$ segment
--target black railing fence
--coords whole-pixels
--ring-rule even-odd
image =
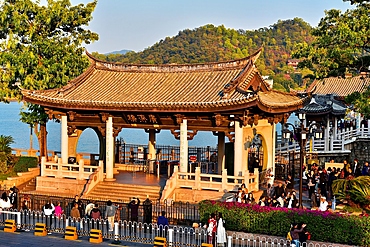
[[[137,163],[141,163],[147,160],[172,160],[172,161],[180,159],[180,146],[162,145],[155,145],[156,153],[155,157],[149,157],[148,152],[148,145],[128,144],[120,140],[116,140],[116,162],[123,164]],[[211,155],[215,153],[217,154],[217,147],[212,147],[209,146],[205,147],[188,147],[188,156],[196,156],[198,162],[211,162]]]
[[[135,222],[123,220],[115,221],[112,231],[109,231],[110,227],[108,220],[104,219],[100,219],[96,220],[87,218],[79,218],[77,219],[69,217],[64,214],[58,217],[54,215],[48,216],[41,212],[27,210],[15,211],[10,210],[6,211],[2,211],[0,215],[0,227],[4,226],[7,220],[14,220],[17,226],[18,231],[34,231],[37,223],[45,224],[48,232],[55,234],[65,234],[67,225],[76,227],[78,236],[90,236],[91,230],[96,229],[100,230],[104,239],[110,239],[115,241],[126,241],[147,244],[153,244],[156,237],[160,236],[166,238],[167,246],[180,247],[187,247],[189,246],[198,247],[202,246],[209,241],[209,235],[206,228],[199,225],[185,227],[176,225],[164,226],[153,223],[149,224],[141,222]],[[226,231],[226,243],[222,246],[235,247],[258,247],[275,246],[279,247],[292,246],[290,241],[286,240],[286,236],[272,236],[230,231]],[[268,234],[266,230],[270,229],[269,234],[276,232],[276,224],[261,225],[259,220],[254,218],[249,224],[261,230],[262,234]],[[303,242],[299,246],[318,246],[322,247],[345,246],[343,245],[333,245],[328,243],[314,242]],[[218,234],[216,231],[215,238],[217,244]],[[27,237],[26,233],[19,232]]]
[[[177,202],[170,200],[166,200],[163,202],[158,200],[154,201],[146,200],[140,202],[138,213],[138,220],[144,222],[149,223],[156,222],[157,217],[160,216],[162,211],[165,211],[170,224],[181,225],[190,225],[194,222],[199,222],[199,215],[198,204],[193,204],[186,202]],[[71,211],[74,198],[70,197],[50,196],[21,193],[18,194],[18,209],[21,209],[22,204],[27,203],[28,209],[36,211],[42,211],[45,204],[51,202],[55,207],[59,202],[66,215],[69,216]],[[131,212],[127,202],[111,202],[118,207],[116,214],[118,220],[131,220],[130,218]],[[83,212],[85,212],[86,206],[91,203],[96,203],[104,216],[107,204],[107,200],[94,200],[80,199],[83,206]]]

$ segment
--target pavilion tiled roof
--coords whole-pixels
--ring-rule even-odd
[[[333,94],[337,98],[342,99],[346,96],[354,92],[363,92],[370,84],[370,78],[362,76],[358,76],[354,77],[346,78],[334,77],[326,78],[319,80],[315,80],[306,91],[315,94],[319,94],[323,95],[328,94]]]
[[[343,102],[336,100],[332,94],[323,95],[315,94],[311,97],[311,101],[302,108],[299,110],[304,112],[308,115],[322,115],[326,114],[341,115],[345,115],[346,109],[347,109]]]
[[[232,108],[239,109],[244,106],[258,105],[266,111],[276,110],[284,113],[286,106],[299,108],[302,104],[303,100],[296,95],[278,92],[270,89],[267,83],[263,80],[254,64],[261,51],[261,49],[249,57],[232,61],[201,64],[189,64],[181,65],[177,64],[163,65],[142,65],[111,63],[99,60],[87,53],[92,64],[86,71],[62,88],[45,90],[22,90],[23,97],[26,101],[46,106],[65,109],[83,109],[129,111],[203,111],[227,110]]]

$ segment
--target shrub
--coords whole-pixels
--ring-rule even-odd
[[[370,246],[370,220],[366,217],[351,216],[338,214],[337,213],[316,211],[304,209],[297,209],[262,207],[258,205],[243,204],[231,202],[202,201],[199,206],[200,219],[202,223],[206,223],[211,213],[215,213],[222,212],[224,218],[226,222],[226,228],[229,230],[251,233],[259,233],[278,236],[285,237],[290,228],[290,223],[306,223],[308,231],[312,234],[311,240],[338,243],[359,245],[362,246]]]
[[[38,166],[38,158],[36,157],[34,157],[20,156],[18,160],[16,162],[14,167],[14,171],[17,172],[27,172],[28,170],[28,168],[34,168]]]

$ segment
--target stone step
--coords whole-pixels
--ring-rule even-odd
[[[120,184],[112,182],[102,182],[95,186],[95,188],[87,195],[83,197],[87,199],[93,199],[98,200],[100,199],[116,201],[129,202],[134,197],[138,197],[143,202],[147,197],[151,200],[155,200],[160,198],[160,193],[161,187],[159,186],[131,185],[133,184]]]
[[[159,191],[160,191],[161,187],[159,186],[143,186],[135,185],[137,186],[132,185],[114,184],[110,184],[100,183],[93,189],[96,190],[108,190],[112,188],[116,189],[114,190],[125,191],[131,191],[144,190],[149,192],[154,191],[152,192]]]
[[[19,186],[18,187],[19,190],[23,192],[25,192],[32,191],[36,189],[36,179],[34,178],[32,179],[28,182]]]

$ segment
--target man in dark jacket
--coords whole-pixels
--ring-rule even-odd
[[[275,188],[275,193],[274,198],[276,198],[276,199],[280,197],[283,193],[286,194],[285,188],[284,187],[282,183],[280,181],[279,183]]]
[[[362,170],[362,176],[368,176],[369,174],[369,164],[370,163],[366,162],[365,161],[364,166]]]

